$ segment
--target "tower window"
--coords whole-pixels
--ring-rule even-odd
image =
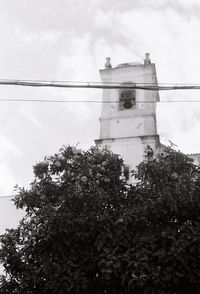
[[[128,110],[135,107],[136,103],[136,94],[135,89],[130,89],[132,90],[124,90],[120,91],[119,104],[119,109],[122,110]]]
[[[130,176],[129,165],[124,164],[122,167],[121,174],[121,179],[128,181],[129,181],[130,177],[129,174]]]
[[[130,166],[126,165],[124,167],[124,176],[127,182],[130,178],[129,175],[129,167]]]

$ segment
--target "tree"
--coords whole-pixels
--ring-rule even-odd
[[[16,207],[25,209],[26,215],[21,221],[17,229],[8,230],[1,238],[0,259],[4,266],[6,275],[1,277],[0,293],[32,294],[36,293],[77,294],[81,293],[144,294],[158,294],[200,293],[200,169],[192,163],[191,159],[181,153],[168,148],[161,154],[155,155],[151,149],[147,148],[145,158],[136,171],[137,184],[129,187],[120,176],[123,160],[108,150],[99,151],[96,147],[84,152],[69,146],[61,149],[59,153],[47,158],[34,166],[34,172],[35,178],[29,190],[18,188],[18,195],[14,200]]]

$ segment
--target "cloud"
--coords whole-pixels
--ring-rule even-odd
[[[10,154],[12,154],[16,156],[20,156],[22,155],[21,152],[17,146],[13,143],[5,136],[2,134],[0,134],[0,159],[2,159],[8,156],[10,156]]]
[[[33,125],[37,127],[41,127],[43,126],[42,124],[36,116],[34,112],[34,108],[29,105],[23,105],[20,110],[21,114],[29,120]]]
[[[0,180],[1,178],[0,187],[0,195],[8,195],[13,193],[14,186],[16,185],[16,180],[10,168],[8,167],[6,162],[5,161],[1,161],[0,164]]]

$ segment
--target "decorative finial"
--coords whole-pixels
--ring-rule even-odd
[[[145,53],[145,57],[144,62],[145,65],[151,64],[151,60],[149,56],[151,55],[149,53]]]
[[[108,69],[112,68],[112,66],[110,62],[111,58],[110,60],[110,57],[107,57],[106,59],[105,68]]]

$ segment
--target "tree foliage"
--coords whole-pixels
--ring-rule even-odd
[[[168,148],[163,153],[155,155],[151,149],[147,148],[144,161],[139,165],[136,174],[137,183],[129,187],[121,177],[122,159],[107,150],[100,151],[95,147],[85,152],[69,146],[61,149],[59,153],[45,159],[34,166],[34,172],[35,178],[29,189],[18,188],[18,194],[14,201],[17,208],[25,209],[26,215],[21,221],[17,229],[8,230],[1,238],[0,259],[5,269],[5,275],[1,276],[0,293],[32,294],[36,293],[47,294],[80,294],[89,293],[101,294],[105,293],[120,294],[165,294],[200,293],[200,169],[192,163],[191,159],[181,153]]]

